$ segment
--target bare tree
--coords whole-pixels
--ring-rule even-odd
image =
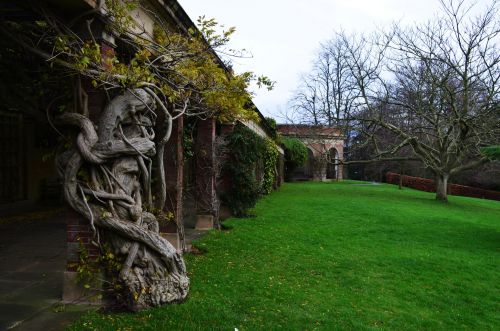
[[[334,127],[341,130],[344,143],[344,151],[343,158],[348,158],[351,143],[354,111],[357,91],[354,87],[355,82],[351,73],[346,55],[348,46],[342,38],[336,37],[322,44],[313,65],[311,73],[302,77],[301,85],[291,101],[295,122],[317,126]],[[315,160],[313,164],[318,168],[316,172],[321,173],[328,164],[338,169],[338,157],[336,153],[330,156],[330,151],[315,147]],[[311,132],[307,134],[312,137],[318,132],[324,132],[311,127]],[[319,141],[323,141],[324,137],[317,137]],[[302,125],[301,130],[305,129]]]
[[[356,91],[353,87],[354,82],[345,56],[347,46],[341,38],[334,38],[321,45],[321,49],[314,62],[312,71],[310,74],[302,76],[301,85],[292,99],[291,103],[296,112],[299,122],[307,124],[342,127],[347,127],[346,123],[350,121]]]
[[[348,67],[349,77],[353,80],[354,98],[352,106],[355,111],[354,117],[360,125],[352,129],[364,139],[358,146],[371,146],[372,156],[371,160],[356,160],[351,162],[369,162],[385,160],[399,161],[407,159],[417,158],[434,173],[436,180],[436,199],[447,201],[447,184],[450,177],[461,172],[478,166],[491,160],[481,153],[481,147],[498,143],[500,136],[500,55],[498,44],[500,37],[500,22],[498,12],[498,1],[493,1],[480,16],[473,17],[466,1],[442,0],[442,14],[434,20],[413,27],[403,28],[395,24],[389,31],[373,35],[369,38],[362,36],[351,36],[341,33],[336,36],[343,48],[342,57]]]
[[[317,125],[321,124],[321,117],[319,103],[320,98],[319,93],[319,88],[317,79],[311,75],[307,76],[303,76],[301,80],[301,87],[296,92],[294,96],[290,101],[291,106],[294,112],[293,113],[292,118],[287,115],[284,117],[293,122],[297,120],[302,123]]]

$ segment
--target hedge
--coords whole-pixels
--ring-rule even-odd
[[[448,194],[452,195],[472,197],[486,199],[495,200],[500,201],[500,191],[494,191],[456,184],[449,184]],[[435,192],[435,184],[434,180],[429,179],[425,178],[415,177],[404,175],[402,182],[403,186],[412,188],[423,191],[430,192]],[[387,183],[395,184],[399,184],[400,174],[388,172],[386,178]]]

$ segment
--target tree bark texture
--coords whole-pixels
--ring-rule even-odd
[[[118,278],[121,298],[129,309],[135,311],[163,304],[182,301],[188,294],[189,283],[183,258],[170,243],[160,236],[158,223],[155,216],[146,210],[153,205],[151,189],[152,158],[156,156],[163,159],[163,155],[155,155],[157,150],[163,151],[163,138],[159,146],[153,142],[155,134],[153,129],[156,116],[154,109],[155,101],[145,90],[137,89],[132,91],[128,91],[112,99],[103,112],[95,125],[86,116],[74,113],[63,114],[60,119],[62,124],[74,126],[79,129],[74,148],[60,155],[58,162],[58,168],[64,180],[64,196],[71,207],[88,219],[98,241],[100,234],[114,254],[123,260]]]
[[[438,174],[436,177],[436,200],[447,202],[448,200],[447,194],[448,182],[449,175],[447,174]]]

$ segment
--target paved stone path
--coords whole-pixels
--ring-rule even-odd
[[[59,217],[57,211],[43,211],[0,218],[0,330],[42,330],[46,331],[61,330],[71,321],[80,315],[83,310],[90,309],[86,306],[63,306],[60,302],[62,294],[62,274],[65,268],[66,240],[65,221]]]
[[[53,209],[39,211],[27,210],[22,213],[15,213],[4,217],[0,212],[0,331],[6,330],[21,331],[59,331],[86,311],[90,309],[95,309],[99,307],[84,305],[65,305],[61,304],[62,292],[63,274],[66,262],[66,222],[60,215],[63,210]],[[189,249],[192,241],[208,232],[191,229],[186,229],[186,244]]]

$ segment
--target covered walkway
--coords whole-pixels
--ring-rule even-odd
[[[82,310],[88,309],[88,306],[64,306],[60,303],[62,291],[63,272],[66,266],[66,225],[59,209],[44,209],[20,214],[0,215],[0,330],[42,330],[47,331],[62,330],[65,325],[81,314]]]

